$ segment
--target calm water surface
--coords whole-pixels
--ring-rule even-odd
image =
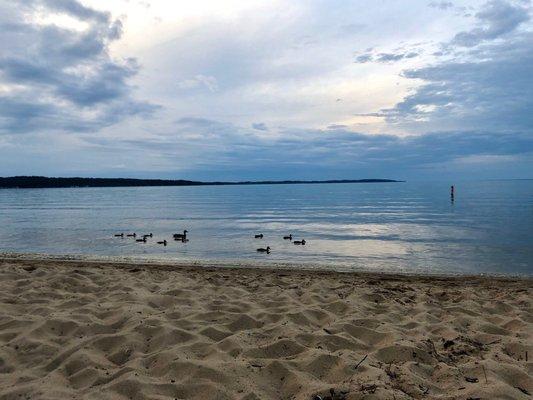
[[[0,190],[0,251],[7,252],[162,258],[182,261],[199,259],[242,262],[257,261],[311,266],[320,265],[345,270],[368,270],[404,272],[533,274],[533,181],[487,181],[456,184],[456,201],[450,203],[448,183],[331,184],[186,187],[93,188]],[[144,245],[129,238],[114,238],[113,234],[120,232],[154,233],[154,238]],[[154,243],[188,228],[190,241],[185,243],[170,241],[169,246],[163,247]],[[309,245],[295,246],[281,237],[290,233],[297,239],[305,238]],[[273,249],[269,255],[255,253],[256,248],[268,245]],[[264,240],[253,239],[254,233],[264,233]]]

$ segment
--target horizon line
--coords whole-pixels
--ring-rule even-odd
[[[402,180],[375,178],[351,179],[302,180],[295,180],[291,179],[281,180],[261,180],[231,181],[199,181],[182,179],[124,178],[72,177],[53,177],[21,175],[22,176],[0,177],[0,188],[57,188],[80,187],[113,187],[172,186],[219,186],[242,185],[294,184],[324,184],[347,183],[401,183],[406,181]]]

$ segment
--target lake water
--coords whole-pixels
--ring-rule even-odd
[[[175,261],[204,260],[241,263],[289,263],[295,266],[334,268],[340,270],[364,270],[424,273],[485,273],[533,275],[533,181],[485,181],[456,184],[456,202],[450,203],[449,183],[423,182],[360,184],[259,185],[243,186],[34,189],[0,189],[0,252],[72,254],[160,259],[171,259]],[[153,233],[154,238],[141,245],[130,238],[114,238],[113,234],[122,232]],[[167,247],[155,244],[157,240],[167,239],[184,229],[189,231],[189,243],[170,241]],[[305,238],[307,246],[295,246],[281,237],[290,233],[297,239]],[[255,248],[268,246],[272,248],[271,254],[258,254]],[[264,240],[253,239],[255,233],[264,233]]]

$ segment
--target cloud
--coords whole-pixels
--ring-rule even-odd
[[[373,59],[372,54],[366,53],[368,54],[364,54],[357,56],[355,62],[358,63],[364,63],[371,62]]]
[[[529,19],[527,11],[517,6],[499,1],[489,1],[476,15],[480,21],[488,21],[490,26],[481,30],[473,29],[476,39],[469,42],[465,51],[455,51],[463,47],[463,43],[459,44],[456,38],[465,36],[460,34],[451,41],[443,44],[443,48],[448,48],[448,52],[439,54],[435,64],[419,68],[403,70],[402,77],[418,82],[412,91],[393,107],[369,115],[385,117],[386,122],[398,125],[410,132],[424,132],[437,129],[452,130],[477,129],[498,130],[504,132],[530,132],[533,125],[533,115],[529,110],[533,109],[533,77],[530,66],[533,65],[533,32],[516,29],[521,22]]]
[[[14,3],[20,3],[33,8],[38,7],[45,7],[50,11],[62,13],[75,17],[81,20],[87,21],[92,20],[102,24],[106,24],[110,21],[110,17],[109,13],[95,10],[84,6],[76,0],[24,0],[26,1],[15,0]]]
[[[449,1],[433,1],[428,4],[429,7],[444,10],[448,9],[453,7],[453,3]]]
[[[458,32],[450,41],[442,43],[437,51],[430,51],[434,57],[438,57],[460,55],[461,48],[473,48],[485,42],[489,42],[513,33],[524,23],[530,20],[528,8],[524,5],[529,4],[529,0],[512,3],[505,0],[490,0],[484,4],[475,15],[476,25],[472,30]],[[370,49],[356,57],[355,63],[367,63],[372,62],[389,64],[420,56],[424,51],[417,46],[404,46],[391,52],[378,52],[374,49]],[[453,3],[445,1],[428,3],[431,8],[445,9],[453,7]]]
[[[527,9],[521,6],[512,4],[503,0],[491,0],[484,5],[483,9],[476,14],[477,22],[478,26],[474,29],[457,33],[451,43],[453,45],[468,47],[472,47],[477,45],[484,41],[495,39],[503,35],[511,33],[522,23],[529,20],[529,15]]]
[[[327,129],[333,130],[338,129],[347,129],[348,127],[347,125],[341,124],[332,124],[327,126]]]
[[[253,129],[263,131],[268,131],[268,128],[266,124],[264,123],[253,123],[252,126]]]
[[[115,2],[108,2],[113,14],[88,7],[89,1],[61,0],[0,1],[0,161],[2,173],[44,173],[60,175],[66,171],[81,171],[81,175],[165,176],[203,179],[375,177],[442,177],[441,170],[452,167],[473,177],[492,172],[509,176],[531,176],[532,154],[532,79],[529,72],[533,51],[529,7],[524,1],[490,1],[477,11],[465,2],[466,9],[453,5],[454,13],[472,12],[476,17],[469,20],[427,8],[429,0],[406,7],[400,2],[389,2],[385,10],[374,2],[319,2],[263,3],[259,8],[252,2],[235,10],[231,4],[202,6],[200,12],[154,3],[148,10],[131,0],[125,27],[113,16],[125,11]],[[157,107],[138,98],[149,98],[165,106],[156,119],[129,118],[151,116]],[[449,10],[449,1],[434,1],[432,7]],[[127,57],[133,48],[141,61]],[[160,16],[162,24],[154,25],[154,19]]]
[[[390,114],[386,111],[385,112],[381,111],[383,112],[376,112],[362,113],[358,113],[354,114],[355,116],[372,117],[386,117]]]
[[[411,59],[419,56],[421,52],[417,51],[403,51],[399,52],[375,53],[367,53],[357,56],[354,63],[366,63],[370,62],[385,63],[392,63],[400,61],[406,59]]]
[[[135,154],[143,154],[142,158],[122,160],[125,164],[142,169],[152,165],[152,171],[162,173],[176,167],[175,160],[179,159],[182,166],[180,175],[204,179],[282,178],[326,178],[334,176],[347,178],[375,176],[398,178],[416,178],[431,176],[445,168],[471,173],[473,167],[479,167],[480,174],[510,165],[521,168],[524,174],[533,160],[533,136],[526,132],[513,134],[491,131],[442,131],[403,137],[387,134],[366,134],[354,131],[340,125],[329,127],[325,130],[315,129],[282,129],[275,135],[266,136],[252,128],[248,129],[225,122],[189,117],[178,120],[173,135],[144,140],[133,140],[129,139],[109,141],[89,135],[85,140],[92,144],[109,150],[115,148],[116,156],[113,161]]]
[[[108,45],[121,37],[122,25],[121,20],[113,20],[110,14],[89,8],[74,0],[30,0],[6,2],[0,5],[0,23],[2,46],[0,53],[0,100],[0,134],[23,133],[36,129],[45,130],[89,131],[113,124],[128,116],[150,114],[156,106],[133,99],[131,87],[127,81],[137,74],[139,68],[135,59],[114,60],[109,54]],[[61,20],[54,19],[58,15],[64,15],[74,19],[79,28],[61,25]]]
[[[182,89],[192,89],[200,87],[205,87],[211,92],[216,92],[218,89],[218,83],[216,78],[212,76],[207,76],[199,74],[192,78],[183,80],[178,83],[178,86]]]
[[[530,67],[533,63],[533,33],[525,33],[514,38],[512,43],[501,43],[486,45],[475,50],[476,59],[470,60],[457,60],[442,62],[435,65],[418,69],[404,71],[405,78],[421,80],[423,84],[397,104],[394,108],[382,111],[389,122],[405,124],[414,129],[430,129],[438,126],[450,129],[481,128],[507,130],[522,130],[531,132],[533,125],[533,96],[533,78]]]
[[[404,53],[381,53],[377,55],[376,61],[379,62],[392,62],[397,61],[408,58],[406,59],[417,57],[419,54],[416,52],[408,52]]]

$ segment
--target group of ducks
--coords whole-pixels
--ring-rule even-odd
[[[140,234],[138,239],[136,232],[127,234],[123,233],[116,234],[113,236],[122,238],[126,237],[130,237],[134,238],[136,242],[142,243],[146,243],[148,238],[152,238],[153,234],[152,233],[141,235]],[[184,229],[183,233],[179,233],[173,234],[173,238],[175,241],[188,242],[187,235],[188,231]],[[287,236],[282,237],[285,240],[289,240],[295,245],[305,245],[306,243],[305,239],[292,241],[293,237],[291,233]],[[257,252],[269,254],[271,249],[269,245],[265,248],[258,248]],[[166,239],[161,241],[157,241],[157,244],[167,246],[168,243]],[[255,239],[263,239],[264,235],[262,234],[255,234]]]
[[[128,234],[121,233],[113,235],[116,237],[122,237],[120,238],[129,237],[133,237],[136,241],[137,242],[142,243],[146,243],[147,242],[147,238],[152,238],[153,234],[152,233],[141,235],[138,236],[141,237],[137,239],[137,235],[134,231],[134,233]],[[188,231],[184,229],[183,233],[173,234],[173,238],[175,241],[188,242],[187,235]],[[161,241],[157,241],[157,244],[164,245],[162,246],[167,246],[168,243],[166,239]]]
[[[283,239],[286,240],[290,240],[295,245],[305,245],[306,243],[305,239],[292,241],[292,237],[293,238],[292,234],[287,235],[289,236],[284,236]],[[271,249],[268,245],[266,248],[259,248],[258,247],[257,252],[269,254]],[[256,234],[255,237],[257,239],[263,239],[264,235],[262,233],[260,234]]]

